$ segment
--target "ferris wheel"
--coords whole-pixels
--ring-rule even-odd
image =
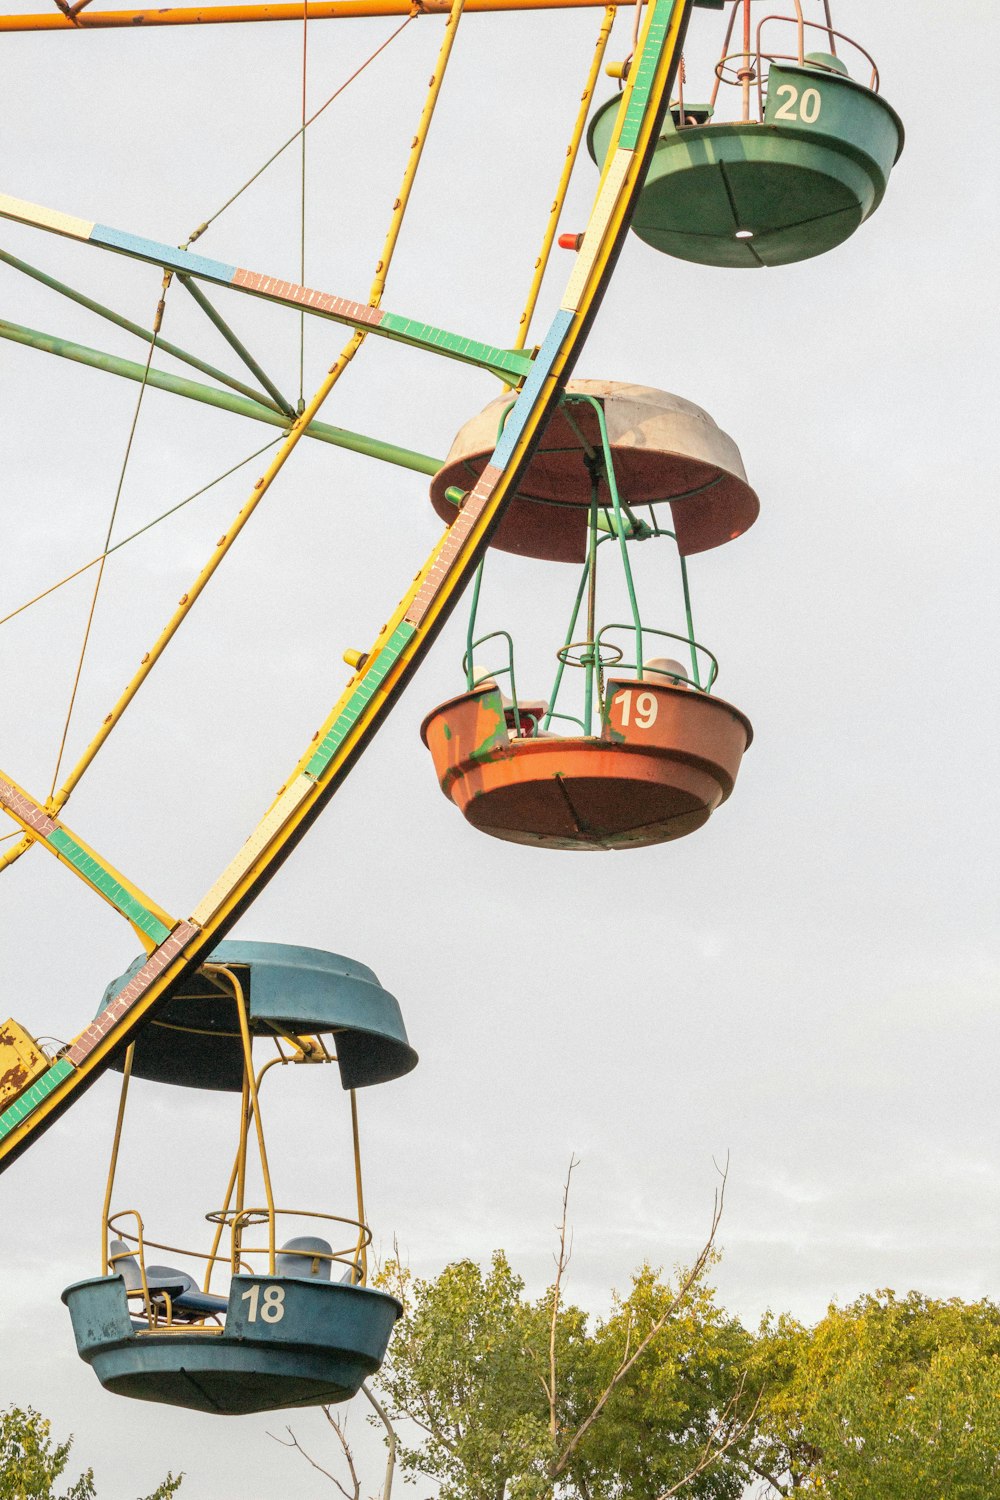
[[[834,28],[827,3],[809,20],[799,0],[755,21],[752,0],[651,0],[628,8],[624,56],[607,66],[611,95],[594,109],[616,12],[604,7],[514,340],[488,342],[386,305],[387,283],[464,12],[519,9],[520,0],[306,0],[306,4],[100,12],[86,0],[59,0],[51,13],[0,17],[0,31],[61,31],[399,15],[397,35],[417,17],[442,16],[440,48],[416,122],[370,288],[319,288],[205,254],[198,242],[226,204],[177,246],[80,214],[81,205],[42,206],[0,194],[0,219],[152,267],[162,276],[155,316],[147,329],[0,246],[4,265],[145,341],[148,357],[136,363],[5,320],[0,337],[131,380],[138,388],[122,479],[146,390],[159,388],[279,429],[249,492],[116,702],[73,765],[62,764],[106,561],[123,542],[114,532],[121,478],[100,555],[85,565],[95,576],[52,788],[20,784],[0,767],[0,809],[11,828],[0,852],[3,880],[24,856],[52,856],[128,921],[144,951],[70,1042],[49,1051],[13,1020],[0,1031],[0,1171],[21,1154],[109,1067],[123,1071],[123,1089],[104,1209],[101,1273],[67,1290],[79,1351],[112,1391],[230,1413],[345,1399],[381,1361],[399,1305],[367,1285],[367,1240],[355,1112],[356,1209],[350,1217],[317,1214],[344,1227],[343,1243],[299,1230],[316,1212],[282,1209],[273,1196],[258,1090],[273,1066],[334,1063],[355,1107],[355,1089],[395,1078],[416,1063],[395,1001],[365,966],[326,952],[223,941],[357,763],[470,583],[473,599],[455,695],[429,713],[422,729],[442,790],[477,830],[538,848],[597,852],[664,842],[695,832],[731,793],[753,730],[744,711],[714,693],[719,662],[696,634],[686,557],[736,540],[760,508],[734,441],[689,400],[641,385],[570,378],[630,230],[664,253],[722,268],[772,267],[833,249],[877,208],[904,139],[898,117],[879,95],[875,63]],[[247,839],[190,911],[171,912],[117,868],[66,817],[73,794],[306,436],[426,476],[443,531],[368,647],[344,653],[351,677]],[[149,1260],[148,1248],[171,1251],[110,1201],[130,1077],[240,1094],[238,1145],[224,1201],[212,1210],[203,1277]],[[438,359],[457,361],[494,376],[501,392],[481,413],[465,414],[444,462],[322,420],[321,414],[366,340],[392,340],[420,353],[432,382]],[[480,631],[476,620],[491,547],[575,570],[566,634],[553,644],[554,682],[546,699],[520,698],[512,634]],[[288,396],[215,304],[218,290],[347,329],[346,339],[313,395]],[[163,336],[165,306],[180,286],[244,367],[237,378]],[[702,96],[692,91],[681,53],[695,11],[724,13],[720,56]],[[653,543],[669,564],[674,600],[648,615],[631,560]],[[571,176],[595,168],[593,204],[586,224],[563,226]],[[597,581],[613,566],[625,583],[627,618],[600,618]],[[548,329],[532,327],[544,278],[564,270],[566,286]],[[256,1147],[267,1201],[247,1199],[247,1161]],[[202,377],[170,375],[153,364],[160,349]],[[37,600],[2,606],[2,624]],[[297,1233],[277,1243],[282,1213]],[[280,150],[306,139],[305,105],[300,128]],[[212,1290],[221,1267],[229,1290]]]

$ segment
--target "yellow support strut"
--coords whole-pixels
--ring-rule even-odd
[[[514,348],[524,348],[540,290],[547,268],[552,246],[585,129],[594,91],[616,14],[616,7],[610,4],[605,11],[586,84],[582,95],[577,117],[538,256],[526,303],[520,318]]]

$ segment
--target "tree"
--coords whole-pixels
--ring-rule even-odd
[[[748,1438],[754,1403],[745,1397],[739,1369],[749,1354],[749,1338],[741,1326],[718,1308],[706,1281],[722,1204],[720,1191],[706,1245],[692,1266],[668,1281],[648,1265],[634,1275],[627,1295],[615,1298],[608,1318],[594,1321],[564,1298],[564,1278],[571,1254],[567,1229],[569,1176],[565,1186],[554,1283],[543,1297],[531,1302],[503,1252],[497,1251],[486,1271],[470,1260],[455,1261],[433,1280],[414,1279],[396,1260],[385,1266],[378,1282],[405,1305],[386,1363],[377,1379],[392,1422],[411,1424],[419,1440],[398,1442],[403,1472],[436,1480],[442,1500],[662,1500],[681,1492],[695,1500],[738,1500],[746,1471],[722,1460]],[[342,1429],[331,1419],[347,1458],[352,1490],[329,1475],[349,1500],[359,1500],[360,1488]]]
[[[648,1265],[636,1272],[605,1318],[594,1320],[564,1299],[564,1280],[571,1253],[567,1229],[567,1178],[553,1285],[533,1302],[502,1251],[483,1269],[469,1259],[455,1262],[430,1281],[414,1278],[396,1260],[384,1268],[379,1283],[397,1295],[405,1309],[379,1379],[383,1404],[376,1408],[391,1437],[389,1479],[397,1447],[405,1473],[437,1482],[442,1500],[729,1500],[815,1495],[837,1500],[996,1500],[1000,1493],[1000,1307],[991,1302],[936,1301],[916,1292],[867,1294],[809,1327],[787,1315],[767,1316],[754,1334],[718,1306],[709,1278],[722,1202],[717,1203],[708,1240],[693,1266],[668,1278]],[[345,1500],[361,1500],[361,1488],[343,1429],[328,1412],[350,1465],[352,1489],[340,1484]]]
[[[0,1414],[0,1500],[95,1500],[96,1492],[92,1469],[85,1470],[67,1489],[57,1492],[55,1486],[66,1470],[73,1441],[72,1435],[62,1443],[56,1444],[51,1435],[51,1423],[33,1409],[10,1406]],[[168,1500],[179,1489],[183,1476],[169,1475],[146,1500]]]
[[[767,1387],[759,1414],[753,1465],[768,1494],[823,1493],[845,1500],[985,1500],[1000,1493],[1000,1308],[990,1302],[935,1301],[913,1291],[901,1298],[891,1291],[879,1291],[841,1309],[833,1306],[812,1331],[787,1318],[765,1319],[757,1344],[753,1376]]]

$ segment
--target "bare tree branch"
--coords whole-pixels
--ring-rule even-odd
[[[351,1449],[339,1419],[334,1417],[329,1406],[324,1406],[322,1410],[327,1421],[336,1434],[342,1448],[348,1467],[353,1487],[353,1494],[349,1496],[347,1490],[335,1480],[347,1500],[360,1500],[360,1482],[356,1470]]]
[[[673,1315],[685,1301],[690,1291],[700,1278],[711,1257],[718,1228],[723,1213],[728,1167],[728,1159],[725,1168],[719,1168],[721,1183],[715,1194],[709,1235],[697,1258],[671,1302],[630,1354],[626,1346],[625,1355],[589,1414],[577,1428],[555,1462],[548,1467],[551,1479],[557,1479],[565,1470],[583,1438],[598,1418],[612,1396],[650,1345],[656,1339]]]
[[[378,1415],[386,1430],[387,1436],[388,1455],[381,1500],[390,1500],[397,1452],[397,1435],[387,1412],[368,1386],[367,1382],[362,1382],[361,1390]]]
[[[360,1484],[355,1469],[351,1451],[339,1422],[330,1415],[329,1408],[323,1407],[324,1414],[336,1432],[347,1460],[354,1488],[353,1493],[348,1491],[336,1476],[316,1462],[301,1445],[290,1427],[286,1427],[289,1437],[288,1441],[269,1433],[270,1437],[281,1445],[299,1452],[313,1468],[329,1479],[340,1491],[346,1500],[360,1500]]]
[[[744,1375],[720,1416],[710,1430],[701,1454],[695,1464],[681,1479],[657,1496],[655,1500],[667,1500],[678,1493],[696,1477],[711,1467],[749,1431],[761,1401],[761,1392],[756,1398],[750,1411],[745,1418],[738,1418],[738,1407],[744,1391],[745,1379]]]
[[[547,1385],[547,1392],[549,1407],[549,1429],[551,1437],[555,1439],[557,1432],[557,1367],[556,1350],[558,1317],[561,1305],[561,1289],[562,1279],[572,1255],[572,1239],[567,1250],[567,1234],[568,1204],[572,1175],[579,1162],[572,1153],[564,1185],[561,1220],[559,1226],[559,1249],[556,1258],[556,1275],[552,1291],[551,1313],[549,1335],[549,1377]]]

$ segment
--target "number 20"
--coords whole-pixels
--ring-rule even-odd
[[[658,704],[656,697],[653,693],[647,691],[637,694],[635,702],[635,728],[642,730],[649,730],[657,718]],[[633,690],[626,689],[615,696],[614,703],[620,703],[622,708],[621,721],[623,729],[628,727],[631,718]]]
[[[798,89],[786,83],[777,89],[777,97],[785,100],[775,112],[773,119],[794,122],[800,119],[807,124],[812,124],[819,118],[823,100],[818,90],[812,87],[805,89],[799,99]]]

